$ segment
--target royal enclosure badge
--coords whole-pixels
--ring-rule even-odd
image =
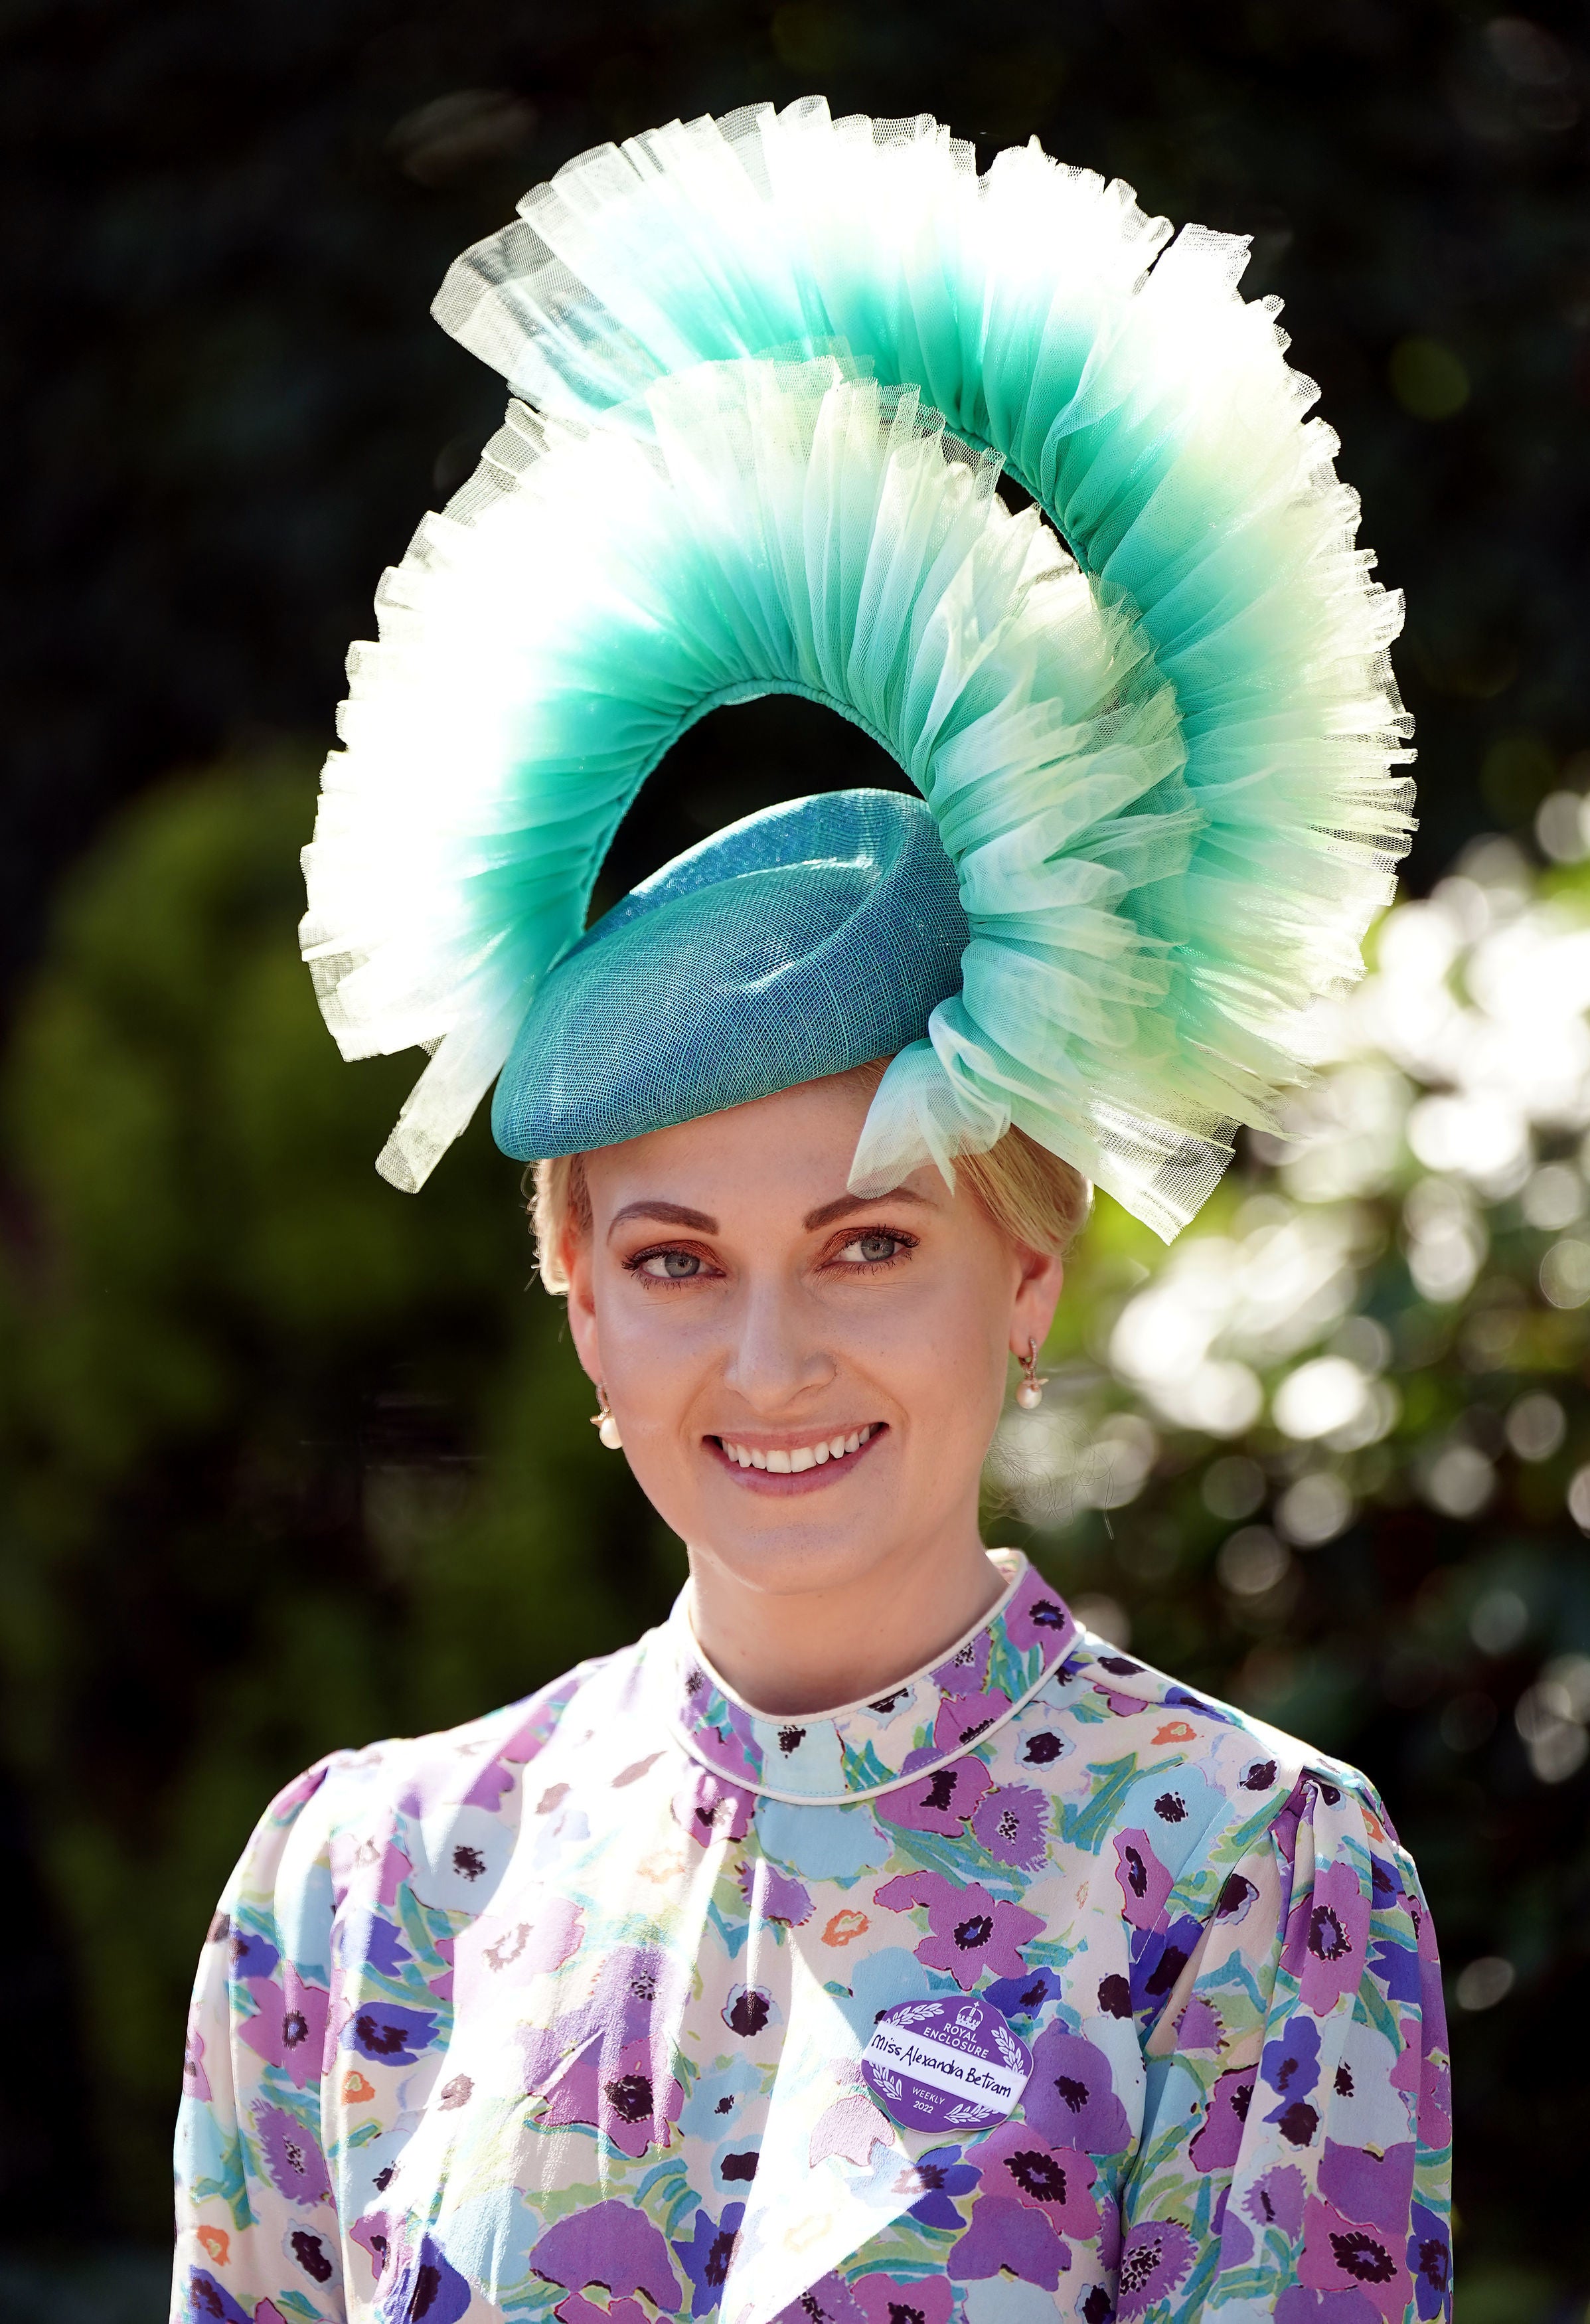
[[[862,2075],[875,2099],[897,2125],[909,2129],[980,2131],[1008,2116],[1021,2098],[1032,2070],[1032,2054],[998,2010],[985,2001],[954,1997],[899,2004],[878,2019],[861,2059]]]

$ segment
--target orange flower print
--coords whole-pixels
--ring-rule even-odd
[[[1195,1740],[1195,1729],[1185,1720],[1176,1720],[1163,1725],[1156,1730],[1153,1738],[1154,1744],[1186,1743]]]
[[[214,2264],[219,2266],[226,2266],[229,2259],[229,2234],[217,2227],[205,2225],[198,2228],[198,2239]]]
[[[865,1932],[870,1925],[869,1916],[854,1909],[844,1909],[832,1915],[823,1931],[823,1942],[832,1947],[843,1947]]]
[[[345,2077],[342,2088],[342,2095],[345,2101],[350,2103],[363,2103],[375,2097],[374,2086],[358,2069],[351,2069]]]

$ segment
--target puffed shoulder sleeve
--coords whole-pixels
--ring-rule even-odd
[[[263,1815],[226,1887],[202,1955],[191,2006],[176,2150],[177,2241],[171,2323],[344,2324],[338,2227],[322,2135],[333,1921],[329,1795],[348,1754],[337,1754],[288,1786]]]
[[[1415,1870],[1369,1785],[1345,1770],[1310,1771],[1226,1875],[1214,1912],[1148,2043],[1147,2114],[1135,2166],[1125,2190],[1117,2317],[1157,2324],[1429,2324],[1450,2318],[1449,2154],[1447,2037],[1436,1942]]]

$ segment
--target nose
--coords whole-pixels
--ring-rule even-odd
[[[795,1288],[774,1279],[750,1285],[736,1318],[738,1328],[731,1343],[724,1369],[724,1382],[740,1397],[749,1411],[770,1421],[786,1413],[804,1396],[827,1386],[834,1379],[838,1366],[814,1333],[812,1312]]]

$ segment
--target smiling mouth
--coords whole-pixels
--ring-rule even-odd
[[[887,1432],[887,1424],[872,1423],[850,1431],[837,1430],[828,1436],[777,1445],[753,1444],[728,1435],[708,1437],[705,1441],[720,1461],[747,1485],[778,1491],[798,1490],[830,1482],[854,1466],[861,1453]]]

